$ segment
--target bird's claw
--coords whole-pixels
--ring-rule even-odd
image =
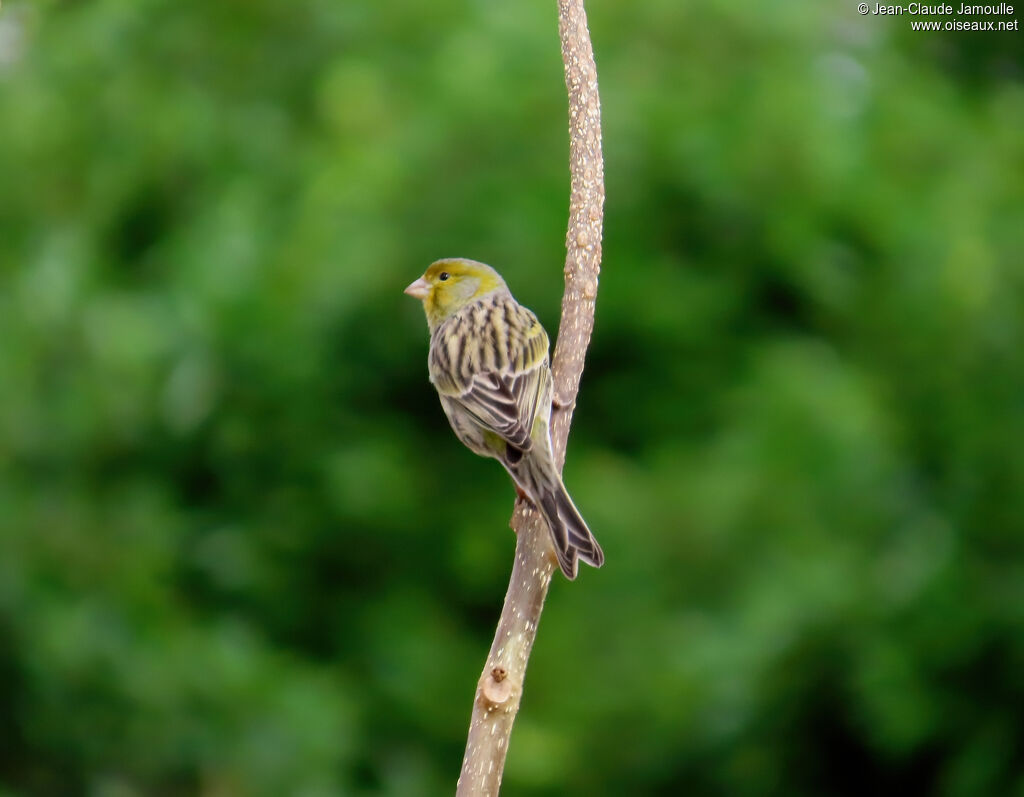
[[[560,411],[569,407],[572,403],[572,401],[559,396],[558,393],[553,391],[551,400],[552,408],[556,411]]]

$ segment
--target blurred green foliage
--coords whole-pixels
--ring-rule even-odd
[[[452,793],[471,701],[510,570],[512,489],[498,466],[472,457],[452,437],[426,377],[426,332],[420,309],[400,291],[433,258],[460,254],[492,262],[553,332],[557,325],[567,196],[566,112],[553,2],[7,0],[0,9],[0,795],[428,795]],[[608,554],[605,569],[553,584],[508,762],[505,791],[517,795],[1024,795],[1024,206],[1024,98],[1020,34],[911,34],[906,18],[859,17],[851,4],[737,0],[591,0],[590,13],[603,93],[607,169],[606,244],[597,325],[571,438],[565,479]]]

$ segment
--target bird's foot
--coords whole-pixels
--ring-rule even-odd
[[[553,410],[558,411],[568,408],[572,404],[572,400],[563,397],[557,394],[559,393],[553,391],[551,402]]]
[[[516,522],[517,517],[529,507],[533,506],[532,501],[524,490],[516,484],[514,484],[517,497],[514,515],[510,518],[509,525],[512,530],[517,533]]]

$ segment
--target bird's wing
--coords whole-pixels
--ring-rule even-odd
[[[481,427],[498,435],[511,445],[523,451],[531,447],[531,434],[545,380],[549,378],[548,361],[548,337],[532,312],[510,300],[507,313],[504,306],[495,309],[494,318],[502,317],[506,321],[505,334],[492,336],[478,335],[473,337],[481,349],[467,357],[450,357],[450,361],[472,364],[469,374],[456,368],[445,368],[444,378],[435,378],[435,385],[442,394],[459,404]],[[486,350],[486,346],[499,346],[499,340],[505,344],[495,355]]]
[[[475,374],[468,389],[454,399],[484,428],[493,432],[515,447],[523,451],[528,450],[532,446],[531,435],[541,383],[543,364],[518,375],[500,375],[494,371]]]

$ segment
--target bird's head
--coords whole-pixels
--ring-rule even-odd
[[[422,301],[429,325],[432,330],[470,303],[506,286],[500,275],[490,266],[476,261],[459,258],[437,260],[431,264],[424,274],[405,289],[405,293]]]

